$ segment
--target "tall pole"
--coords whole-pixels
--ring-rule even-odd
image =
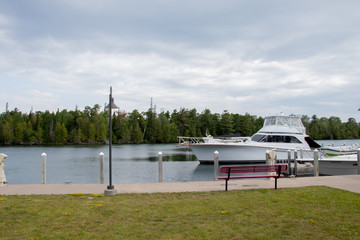
[[[112,87],[110,87],[109,104],[109,184],[107,187],[107,189],[111,190],[115,188],[114,187],[112,184]]]
[[[117,193],[117,192],[114,188],[113,184],[112,183],[112,108],[118,108],[115,104],[112,97],[112,87],[110,87],[109,102],[108,109],[109,107],[109,185],[108,185],[106,190],[105,191],[105,195],[116,195]]]
[[[104,153],[102,152],[101,151],[99,155],[100,159],[100,184],[104,184]]]

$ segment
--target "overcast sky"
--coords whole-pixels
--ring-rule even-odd
[[[4,112],[7,101],[11,110],[17,108],[23,112],[65,109],[74,110],[77,105],[81,111],[86,106],[103,105],[108,102],[109,90],[112,85],[115,102],[122,110],[129,112],[134,110],[145,111],[149,108],[151,96],[158,112],[183,108],[195,108],[200,112],[207,108],[214,113],[222,113],[224,109],[234,113],[264,116],[282,113],[324,117],[337,116],[346,122],[350,116],[360,121],[360,58],[360,1],[356,0],[258,0],[180,0],[127,0],[2,0],[0,4],[0,112]]]

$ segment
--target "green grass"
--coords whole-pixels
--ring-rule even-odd
[[[81,195],[83,194],[28,196],[0,196],[0,239],[360,239],[360,195],[355,193],[326,187],[306,187],[302,188],[259,190],[249,190],[222,192],[172,193],[138,194],[122,194],[115,196]]]

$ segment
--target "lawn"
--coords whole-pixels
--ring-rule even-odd
[[[222,192],[170,193],[138,194],[122,194],[114,196],[92,195],[85,195],[78,193],[63,195],[0,196],[0,239],[360,239],[360,195],[355,193],[326,187],[306,187],[272,190],[247,190]]]

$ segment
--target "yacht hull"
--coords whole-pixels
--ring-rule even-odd
[[[349,175],[358,174],[358,167],[357,154],[354,154],[350,155],[341,156],[327,157],[323,157],[325,158],[319,160],[319,171],[321,175]]]
[[[266,151],[275,149],[275,146],[265,146],[245,145],[217,144],[196,144],[189,146],[200,162],[201,163],[209,163],[214,162],[214,154],[216,150],[219,154],[219,162],[224,163],[252,163],[256,162],[263,163],[266,161]],[[288,159],[287,152],[278,152],[277,159]],[[290,148],[288,146],[282,150],[287,150]],[[276,147],[277,150],[281,150],[282,148]],[[293,149],[295,150],[295,146]]]

